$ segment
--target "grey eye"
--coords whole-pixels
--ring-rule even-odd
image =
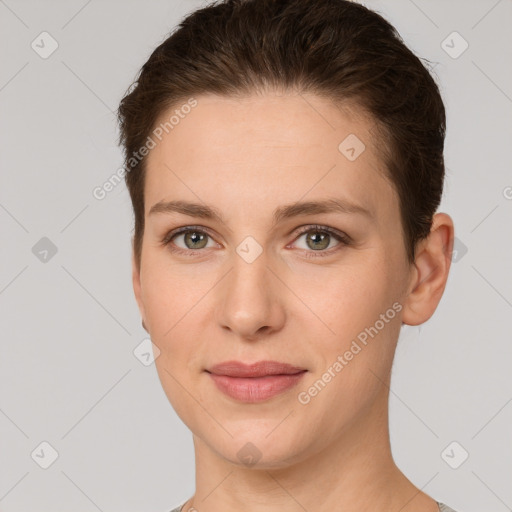
[[[174,243],[179,247],[183,249],[202,249],[207,246],[208,238],[210,238],[208,234],[197,230],[190,230],[179,233],[173,237]],[[181,237],[183,237],[184,246],[182,246],[175,241]]]
[[[301,247],[299,248],[313,250],[315,251],[327,249],[334,238],[335,238],[333,234],[324,231],[313,229],[302,234],[297,240],[299,240],[305,236],[306,247]]]

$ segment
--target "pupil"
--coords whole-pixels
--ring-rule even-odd
[[[195,232],[190,232],[192,233],[188,233],[187,236],[188,241],[191,241],[192,245],[196,244],[201,241],[204,237],[205,236],[201,233]]]
[[[320,241],[320,245],[317,244],[316,247],[312,247],[318,249],[318,248],[322,249],[328,246],[328,241],[326,244],[325,241],[329,239],[328,238],[329,235],[328,235],[324,233],[315,232],[317,233],[308,237],[309,240],[313,240],[313,244],[315,244]],[[319,238],[319,240],[315,239]]]

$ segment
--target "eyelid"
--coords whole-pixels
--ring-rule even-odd
[[[191,232],[198,232],[203,233],[210,237],[214,241],[214,238],[209,229],[203,226],[188,225],[169,231],[163,238],[160,243],[162,247],[167,248],[172,253],[185,256],[186,257],[196,257],[200,256],[204,249],[185,249],[176,246],[172,246],[172,239],[184,233]]]
[[[297,235],[296,239],[301,235],[310,231],[326,232],[336,237],[342,241],[347,244],[352,243],[352,239],[349,235],[334,228],[327,226],[316,224],[310,224],[302,226],[296,229],[300,230]]]
[[[326,256],[338,250],[339,246],[346,246],[353,243],[352,238],[345,233],[331,227],[317,224],[306,224],[297,228],[293,231],[299,230],[291,243],[287,247],[292,244],[303,234],[312,231],[325,232],[337,239],[340,243],[334,247],[327,250],[317,251],[302,249],[299,250],[314,254],[317,253],[316,257]],[[196,225],[188,225],[169,231],[163,238],[161,243],[164,247],[170,245],[173,238],[184,233],[197,231],[204,233],[214,240],[214,237],[210,229],[204,226]],[[170,251],[178,253],[191,255],[199,253],[205,249],[183,249],[179,247],[173,247]]]
[[[175,236],[191,231],[204,232],[212,238],[214,238],[210,229],[204,226],[196,225],[186,225],[172,230],[165,234],[161,242],[164,246],[171,241]]]

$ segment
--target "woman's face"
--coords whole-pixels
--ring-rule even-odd
[[[219,456],[240,465],[252,454],[259,467],[277,467],[304,460],[339,441],[354,430],[382,435],[382,412],[387,408],[386,385],[401,324],[402,304],[410,290],[411,274],[403,242],[397,194],[384,176],[383,166],[370,138],[371,122],[355,117],[314,95],[267,95],[238,100],[209,95],[197,96],[197,105],[157,142],[148,157],[145,187],[145,226],[140,272],[134,269],[134,288],[145,324],[160,352],[155,362],[161,383],[174,409],[191,431]],[[213,377],[208,371],[221,362],[236,361],[248,364],[272,360],[307,370],[299,376],[250,379]],[[233,395],[224,393],[216,383],[228,382]],[[317,204],[327,202],[346,206],[330,210]],[[198,205],[180,209],[170,203]],[[172,236],[176,230],[187,227],[190,231]],[[286,388],[272,395],[274,385]],[[223,220],[207,214],[211,209]],[[171,111],[161,118],[168,121]]]

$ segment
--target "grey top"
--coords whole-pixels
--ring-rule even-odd
[[[451,508],[444,504],[439,502],[437,502],[439,509],[440,512],[456,512]],[[186,501],[176,508],[170,511],[171,512],[187,512],[186,510],[182,511],[182,507],[185,505],[188,500],[188,498]]]

